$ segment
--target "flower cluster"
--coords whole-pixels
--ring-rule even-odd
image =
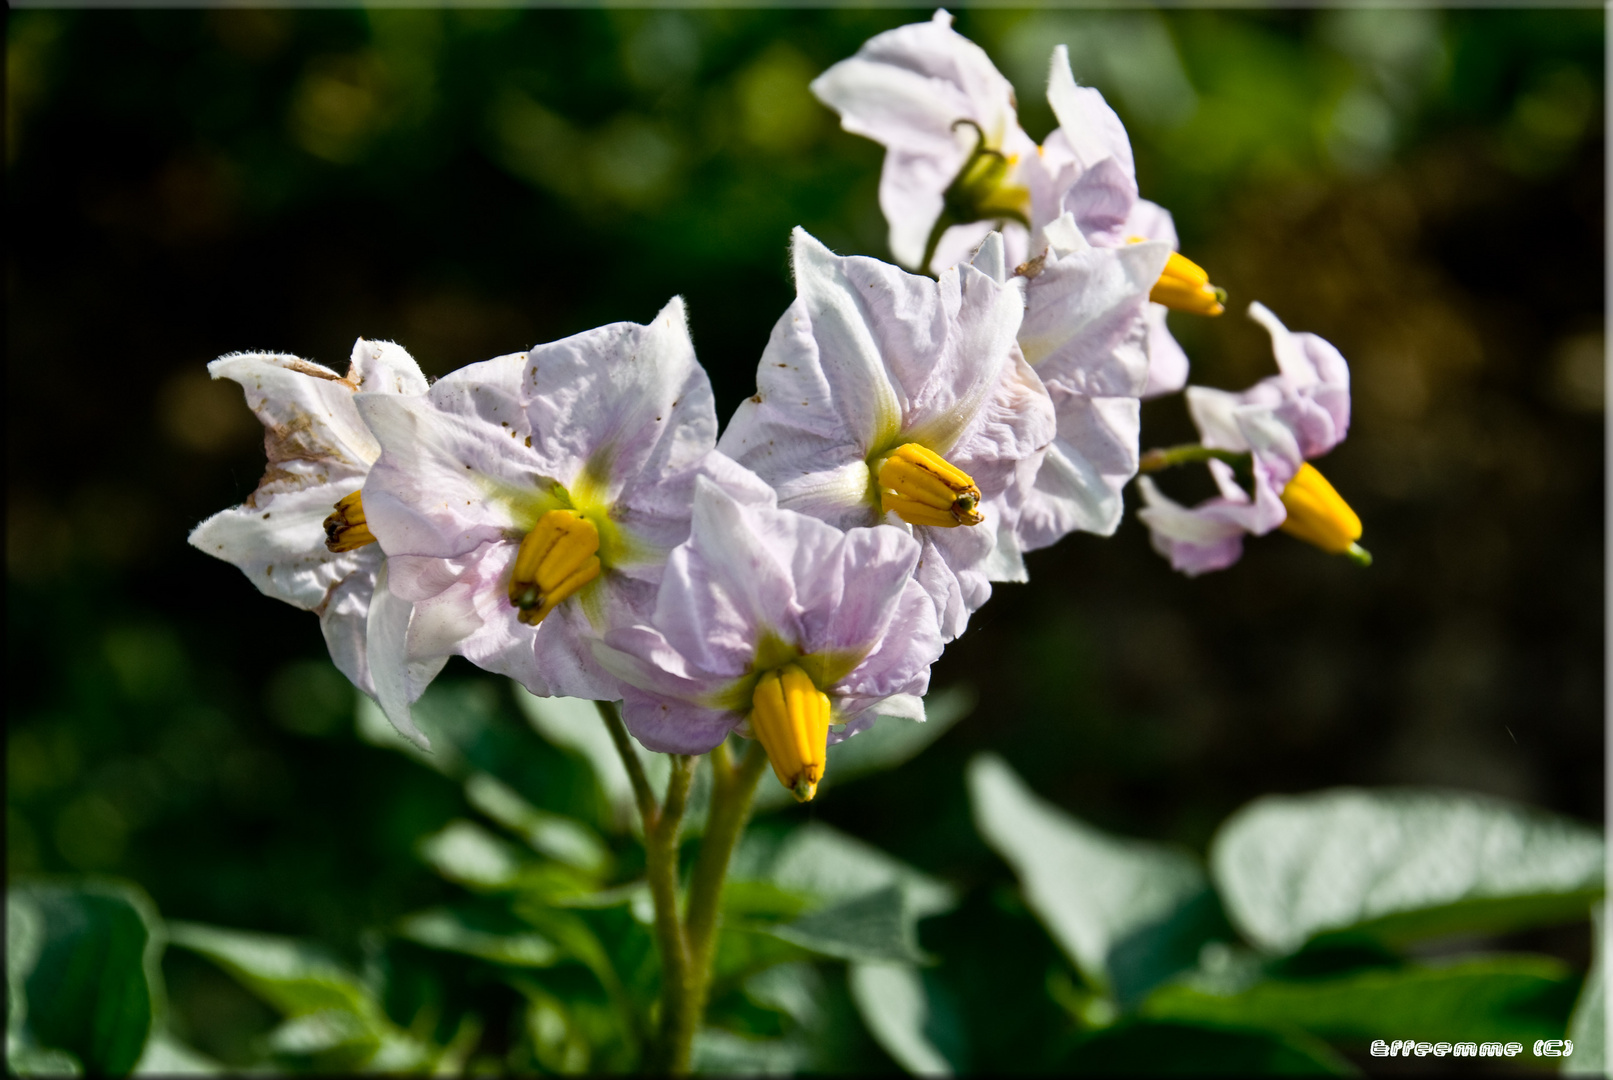
[[[648,324],[618,323],[466,367],[429,384],[401,347],[358,341],[346,377],[290,355],[224,356],[210,372],[240,382],[267,432],[268,472],[247,503],[202,522],[191,542],[242,567],[264,592],[319,613],[335,663],[423,748],[409,708],[452,654],[516,680],[533,693],[622,701],[625,724],[651,750],[701,754],[735,733],[760,741],[784,787],[807,800],[823,777],[826,747],[885,715],[921,720],[930,667],[1000,581],[1026,581],[1024,555],[1076,531],[1110,535],[1123,515],[1123,489],[1140,470],[1207,461],[1222,495],[1192,509],[1167,500],[1145,476],[1140,485],[1155,546],[1190,575],[1232,564],[1245,536],[1281,528],[1324,549],[1362,557],[1359,520],[1308,461],[1334,447],[1349,427],[1348,366],[1315,335],[1291,333],[1258,303],[1249,312],[1271,332],[1280,373],[1239,394],[1193,387],[1185,391],[1202,443],[1139,454],[1141,400],[1184,388],[1188,360],[1165,326],[1166,309],[1217,316],[1226,297],[1177,247],[1169,213],[1139,197],[1126,129],[1096,90],[1076,85],[1063,46],[1054,49],[1047,93],[1060,127],[1039,146],[1020,129],[1010,85],[945,14],[880,35],[811,84],[851,130],[887,146],[880,191],[894,254],[918,274],[869,257],[837,255],[800,228],[791,239],[796,294],[761,353],[756,388],[720,434],[712,394],[676,297]]]

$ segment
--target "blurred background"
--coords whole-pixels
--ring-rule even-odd
[[[843,132],[806,83],[876,32],[929,15],[913,11],[12,11],[7,28],[7,870],[116,873],[143,884],[165,915],[346,943],[447,889],[414,855],[415,840],[461,810],[459,787],[355,736],[352,690],[328,663],[315,618],[260,597],[240,572],[185,545],[189,528],[252,491],[263,467],[261,433],[234,384],[209,382],[206,361],[232,350],[284,350],[342,369],[356,336],[398,340],[433,374],[616,320],[644,321],[680,292],[724,417],[749,393],[769,328],[788,303],[787,232],[799,223],[839,251],[889,256],[876,196],[881,148]],[[1038,981],[1049,945],[1033,921],[1006,922],[1001,941],[971,930],[1012,879],[971,828],[962,766],[979,749],[998,751],[1043,795],[1106,830],[1202,847],[1218,821],[1256,795],[1339,785],[1427,784],[1497,794],[1598,821],[1603,809],[1604,12],[1600,11],[980,11],[957,18],[1016,84],[1026,130],[1040,140],[1055,124],[1041,93],[1051,46],[1068,42],[1077,79],[1102,88],[1130,129],[1143,193],[1174,211],[1185,251],[1233,296],[1225,318],[1171,317],[1200,383],[1238,389],[1275,370],[1265,333],[1238,314],[1251,299],[1335,343],[1353,365],[1355,425],[1322,469],[1365,519],[1368,571],[1277,534],[1251,542],[1236,568],[1192,581],[1171,572],[1130,515],[1114,538],[1075,536],[1029,560],[1034,587],[1004,585],[935,669],[935,687],[971,686],[979,705],[927,753],[893,773],[848,784],[796,814],[828,821],[968,890],[961,911],[926,924],[925,945],[994,979],[1020,964]],[[180,966],[170,992],[209,1028],[197,1044],[227,1058],[230,1039],[268,1021],[216,974]],[[1144,446],[1193,438],[1179,398],[1145,407]],[[1535,943],[1583,962],[1583,933]],[[1179,498],[1209,490],[1171,475]]]

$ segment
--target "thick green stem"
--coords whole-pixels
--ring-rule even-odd
[[[1220,460],[1242,471],[1248,471],[1251,466],[1251,453],[1208,448],[1199,444],[1185,444],[1172,447],[1151,449],[1142,455],[1139,464],[1139,471],[1146,473],[1159,471],[1179,465],[1210,460]]]
[[[732,764],[726,743],[712,750],[713,788],[710,809],[701,848],[691,878],[685,927],[690,956],[690,974],[694,982],[688,1003],[699,1014],[703,1012],[710,976],[722,890],[732,855],[749,817],[757,781],[765,770],[768,760],[760,742],[752,742],[741,761]]]
[[[690,986],[689,951],[678,913],[679,833],[693,774],[693,758],[687,755],[669,755],[671,768],[665,800],[657,823],[645,827],[647,874],[654,904],[656,935],[662,963],[662,1009],[658,1044],[649,1064],[652,1071],[683,1075],[689,1071],[693,1037],[687,1001]]]

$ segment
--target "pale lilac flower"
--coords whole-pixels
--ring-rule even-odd
[[[368,520],[392,567],[392,589],[416,606],[406,649],[415,658],[461,654],[482,667],[514,678],[535,694],[611,699],[619,695],[616,681],[595,663],[589,641],[609,627],[631,623],[652,607],[666,555],[686,538],[696,474],[704,471],[722,478],[739,469],[712,451],[717,427],[710,384],[695,358],[682,301],[675,297],[649,325],[618,323],[457,370],[415,398],[360,394],[358,408],[383,449],[362,494]],[[546,581],[550,556],[566,564]]]
[[[383,552],[374,542],[337,552],[328,547],[325,523],[337,503],[360,489],[381,449],[355,408],[356,391],[379,397],[401,398],[426,393],[428,383],[411,357],[397,344],[359,340],[354,347],[347,376],[291,355],[258,353],[228,355],[210,363],[209,374],[241,383],[249,406],[264,425],[268,467],[260,484],[243,505],[217,513],[196,527],[188,539],[197,548],[238,565],[264,594],[317,613],[333,662],[355,685],[371,696],[386,696],[387,687],[377,685],[377,668],[388,666],[380,659],[408,625],[409,606],[388,593]],[[398,695],[403,697],[400,730],[416,738],[406,710],[442,665],[397,665]]]
[[[844,129],[886,145],[888,151],[881,175],[880,203],[890,227],[890,248],[900,264],[923,269],[957,264],[999,223],[1018,222],[1011,252],[1024,252],[1024,232],[1035,214],[1034,201],[1050,205],[1052,191],[1036,145],[1019,125],[1013,88],[979,47],[951,29],[952,15],[938,9],[930,21],[899,27],[871,38],[854,56],[833,66],[811,83],[813,94],[841,114]],[[945,215],[950,226],[932,250],[932,232]],[[948,207],[949,193],[954,204],[962,200],[971,205]]]
[[[1150,371],[1144,310],[1150,306],[1148,295],[1170,252],[1163,244],[1152,242],[1109,247],[1092,247],[1075,222],[1070,212],[1045,227],[1049,246],[1042,257],[1023,267],[1027,310],[1017,337],[1023,353],[1050,392],[1059,427],[1020,511],[1018,535],[1025,551],[1048,546],[1076,529],[1109,536],[1117,526],[1123,511],[1122,489],[1137,472],[1141,397]],[[996,266],[995,246],[989,239],[974,260],[977,267]]]
[[[721,487],[702,477],[697,486],[690,539],[672,553],[648,624],[611,629],[598,649],[601,661],[623,681],[624,721],[645,747],[671,753],[703,753],[735,731],[762,737],[782,781],[806,799],[822,774],[821,746],[779,750],[750,725],[760,683],[793,667],[808,697],[827,702],[827,716],[818,715],[818,740],[839,741],[872,723],[875,714],[921,720],[930,667],[943,650],[934,607],[913,573],[921,556],[921,545],[900,530],[883,527],[840,530],[813,517],[776,507],[771,490],[759,482]],[[802,758],[816,759],[817,772],[801,778]]]
[[[1242,485],[1233,463],[1212,457],[1207,461],[1222,494],[1189,509],[1164,496],[1146,475],[1139,481],[1146,506],[1137,514],[1150,528],[1153,545],[1177,569],[1192,575],[1227,567],[1240,557],[1244,535],[1262,535],[1280,526],[1325,549],[1365,557],[1354,541],[1360,537],[1360,521],[1308,461],[1328,452],[1346,437],[1350,420],[1349,365],[1334,346],[1314,334],[1290,332],[1264,305],[1253,303],[1248,313],[1270,333],[1280,374],[1266,378],[1241,394],[1195,386],[1187,389],[1188,405],[1205,449],[1248,465]]]
[[[812,84],[818,97],[841,114],[843,127],[888,147],[881,178],[881,204],[891,228],[890,245],[899,263],[928,270],[964,262],[994,228],[1003,233],[1008,266],[1030,264],[1048,251],[1047,227],[1068,212],[1091,245],[1111,248],[1142,240],[1163,241],[1174,250],[1178,241],[1168,212],[1138,196],[1133,155],[1123,123],[1096,89],[1076,85],[1063,44],[1053,51],[1046,94],[1060,125],[1038,148],[1019,126],[1012,88],[978,47],[951,29],[951,15],[938,10],[930,22],[901,27],[870,39],[855,56],[830,68]],[[1200,268],[1179,255],[1167,261],[1153,285],[1155,303],[1146,308],[1149,375],[1141,396],[1152,397],[1181,390],[1187,378],[1187,358],[1166,327],[1166,305],[1203,314],[1220,314],[1220,295]]]
[[[757,394],[740,405],[718,447],[776,489],[780,506],[816,516],[843,530],[886,522],[911,531],[923,547],[918,577],[934,597],[943,633],[949,640],[963,631],[970,613],[986,601],[992,580],[1023,580],[1016,508],[1056,430],[1052,401],[1014,339],[1024,310],[1019,283],[1005,283],[969,264],[946,270],[937,282],[870,258],[837,256],[799,228],[792,239],[797,298],[776,325],[760,362]],[[943,496],[933,507],[914,504],[915,488],[890,477],[908,466],[925,470]]]

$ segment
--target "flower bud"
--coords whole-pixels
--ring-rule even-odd
[[[551,510],[544,515],[522,541],[517,553],[508,592],[511,604],[520,609],[519,622],[536,626],[562,601],[575,593],[600,574],[599,533],[593,523],[570,510]]]
[[[326,548],[332,552],[340,553],[354,550],[376,542],[376,538],[368,528],[361,498],[361,491],[354,491],[335,504],[335,511],[324,520],[323,525],[326,535]]]
[[[916,443],[907,443],[897,448],[879,464],[877,474],[883,512],[893,512],[910,524],[950,528],[962,525],[976,525],[985,520],[978,508],[983,496],[972,478],[932,451]]]
[[[802,668],[793,663],[765,674],[753,691],[753,708],[749,720],[753,734],[761,743],[780,782],[801,803],[812,799],[825,770],[830,708],[829,697],[819,690]]]

